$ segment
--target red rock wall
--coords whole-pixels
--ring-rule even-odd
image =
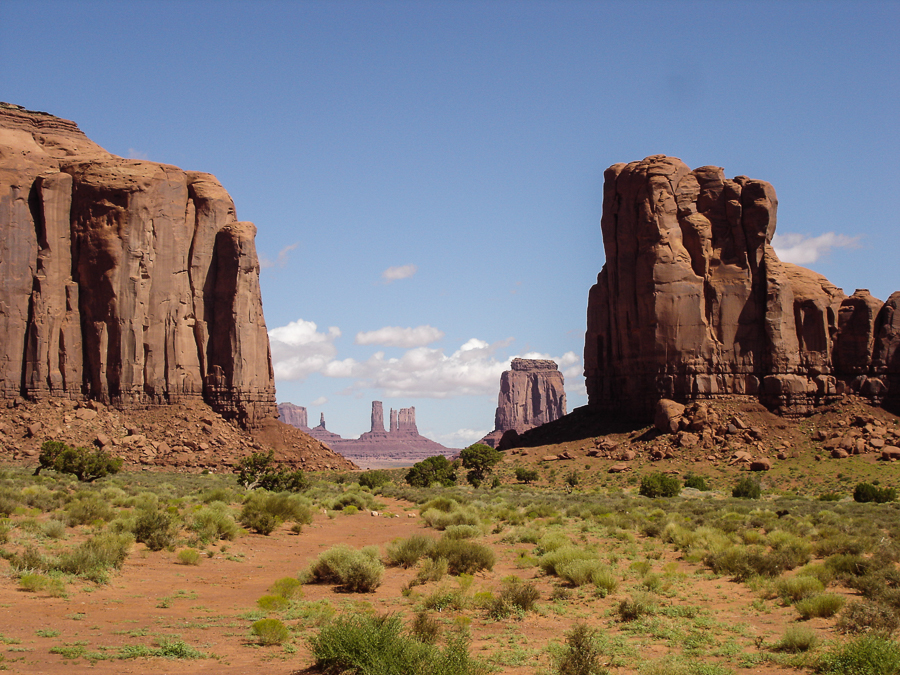
[[[172,404],[189,397],[205,399],[217,411],[250,427],[276,414],[269,343],[262,311],[254,225],[237,221],[232,200],[213,176],[155,163],[116,157],[89,141],[70,121],[0,106],[0,275],[5,281],[0,296],[0,334],[4,344],[0,360],[0,396],[91,398],[125,407],[140,404]]]
[[[566,414],[566,398],[564,390],[564,379],[555,362],[545,360],[513,359],[510,369],[501,375],[500,390],[498,397],[498,406],[495,413],[495,432],[514,430],[519,433],[562,417]]]
[[[660,155],[610,167],[605,173],[602,229],[606,262],[589,294],[585,351],[585,374],[590,406],[648,416],[659,398],[682,400],[737,394],[757,396],[767,405],[786,414],[800,414],[835,398],[844,388],[864,389],[871,375],[876,316],[882,303],[861,291],[848,298],[820,274],[780,261],[770,243],[776,227],[777,198],[771,184],[741,176],[728,180],[720,167],[703,167],[692,171],[680,160]]]

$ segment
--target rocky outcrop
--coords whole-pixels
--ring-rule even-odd
[[[679,159],[658,155],[628,164],[617,164],[606,170],[601,225],[607,261],[589,295],[585,355],[586,383],[590,407],[650,417],[659,398],[687,401],[729,395],[757,396],[766,406],[783,414],[804,414],[850,390],[883,399],[898,369],[896,362],[878,361],[879,334],[891,335],[887,307],[863,290],[848,298],[820,274],[780,261],[771,245],[776,223],[777,197],[770,183],[741,176],[728,180],[720,167],[702,167],[692,171]],[[896,337],[886,337],[887,344],[896,344]]]
[[[346,439],[326,429],[322,413],[319,426],[309,430],[309,434],[342,456],[364,468],[371,468],[395,466],[407,466],[426,458],[440,454],[451,456],[457,452],[419,434],[416,424],[415,407],[402,408],[397,411],[390,409],[390,430],[385,432],[383,405],[381,401],[373,401],[370,431],[364,433],[357,439]]]
[[[0,276],[4,281],[0,293],[0,397],[92,399],[123,408],[203,399],[217,412],[250,428],[276,415],[272,367],[260,293],[254,224],[238,221],[232,199],[213,176],[157,163],[116,157],[87,139],[73,122],[0,103]]]
[[[495,414],[495,430],[479,441],[492,447],[498,447],[505,432],[513,431],[515,436],[528,430],[555,420],[566,415],[566,398],[564,388],[564,378],[554,361],[515,358],[511,363],[511,370],[505,371],[501,376],[498,404]]]
[[[308,426],[307,408],[288,402],[277,404],[279,419],[286,424],[290,425],[308,433],[310,430]]]

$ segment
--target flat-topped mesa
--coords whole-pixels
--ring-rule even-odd
[[[777,197],[770,183],[739,176],[729,181],[720,167],[703,167],[692,171],[679,159],[656,155],[635,163],[614,165],[605,172],[602,229],[606,262],[589,294],[585,348],[585,375],[590,407],[648,417],[661,397],[680,401],[729,395],[756,396],[767,406],[785,415],[805,414],[845,392],[856,391],[878,401],[900,392],[889,386],[900,370],[896,358],[877,360],[875,353],[896,353],[898,336],[887,327],[894,320],[888,306],[861,290],[849,298],[820,274],[779,260],[771,244],[776,225]]]
[[[277,406],[280,420],[285,423],[308,432],[309,428],[308,423],[307,408],[295,405],[289,402],[284,403],[279,403]]]
[[[112,155],[88,139],[73,122],[0,103],[0,279],[0,397],[95,399],[120,407],[173,404],[191,398],[202,398],[221,414],[251,428],[276,415],[273,374],[261,299],[254,224],[237,221],[233,200],[213,176],[147,161],[126,159]]]
[[[402,433],[418,435],[415,413],[415,407],[411,407],[409,408],[400,408],[398,415],[398,421],[397,432]]]
[[[559,370],[556,362],[549,360],[528,359],[514,358],[511,363],[511,370],[515,371],[530,372],[534,372],[544,370]]]

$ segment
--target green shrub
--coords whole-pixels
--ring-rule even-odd
[[[0,518],[0,543],[6,543],[9,537],[9,533],[13,527],[11,521],[7,518]]]
[[[65,510],[65,518],[66,524],[70,527],[75,527],[79,525],[87,525],[98,521],[109,522],[115,515],[115,510],[107,503],[94,496],[86,496],[74,500],[68,503]]]
[[[816,670],[827,675],[894,675],[900,671],[900,645],[893,640],[880,636],[859,636],[843,644],[836,644],[832,649],[822,656]]]
[[[897,491],[893,488],[880,488],[874,485],[867,483],[860,483],[855,487],[853,497],[854,501],[862,503],[872,502],[877,503],[883,503],[892,502],[897,499]]]
[[[189,547],[178,552],[177,556],[179,564],[194,566],[200,565],[200,553],[196,550]]]
[[[479,536],[481,533],[481,529],[475,525],[463,524],[451,525],[445,528],[443,538],[450,539],[470,539]]]
[[[779,642],[774,645],[773,650],[790,653],[806,652],[815,648],[819,644],[819,639],[816,632],[806,626],[789,626],[786,630],[784,635]]]
[[[680,481],[675,477],[659,472],[642,477],[639,490],[640,495],[652,498],[665,497],[673,497],[680,494],[682,487]]]
[[[260,488],[266,490],[276,492],[299,492],[309,488],[309,482],[302,470],[292,470],[275,462],[273,449],[266,454],[260,453],[253,453],[240,459],[233,472],[238,474],[238,483],[248,489]]]
[[[689,472],[685,477],[684,483],[684,487],[696,489],[700,491],[709,491],[710,488],[705,478]]]
[[[837,620],[836,628],[841,632],[854,634],[865,633],[875,633],[887,636],[895,632],[900,626],[900,617],[893,608],[868,600],[853,600],[845,606]]]
[[[539,480],[539,474],[537,470],[523,467],[517,467],[515,470],[515,477],[518,482],[529,484]]]
[[[787,603],[791,604],[808,597],[820,593],[824,590],[824,585],[817,579],[811,576],[804,576],[799,575],[789,578],[782,578],[777,580],[775,586],[776,593]]]
[[[544,573],[555,576],[559,576],[559,569],[563,566],[569,563],[580,560],[592,560],[596,559],[596,553],[587,548],[570,545],[566,545],[555,549],[541,556],[539,560],[539,564]]]
[[[275,581],[269,589],[271,594],[280,596],[288,600],[302,596],[302,584],[298,579],[291,577],[286,577]]]
[[[830,593],[825,593],[811,596],[797,602],[794,606],[802,619],[807,620],[811,618],[827,618],[833,616],[843,607],[845,600],[842,596]]]
[[[65,595],[65,584],[61,579],[49,577],[35,572],[22,574],[19,578],[19,583],[22,589],[29,592],[44,592],[53,597],[61,597]]]
[[[538,588],[531,581],[523,581],[515,576],[503,580],[502,589],[499,595],[490,602],[488,612],[491,617],[498,620],[505,618],[515,612],[527,612],[532,610],[540,595]]]
[[[426,510],[422,513],[422,517],[428,526],[438,530],[444,530],[453,525],[476,525],[480,524],[479,514],[469,507],[458,506],[449,512],[431,508]]]
[[[564,649],[555,660],[555,672],[559,675],[605,675],[609,672],[599,664],[602,653],[597,643],[596,631],[581,623],[577,623],[570,632],[566,634],[566,643]]]
[[[52,567],[63,572],[84,577],[94,581],[101,582],[105,581],[107,573],[110,569],[119,569],[124,562],[134,540],[130,534],[123,534],[103,533],[87,540],[72,550],[63,554]]]
[[[268,535],[286,521],[291,521],[298,525],[308,524],[312,522],[312,510],[307,501],[298,496],[286,492],[280,493],[275,493],[264,491],[255,491],[245,499],[239,519],[242,525],[263,535]]]
[[[466,540],[458,540],[441,538],[429,555],[434,559],[442,558],[447,560],[449,573],[454,575],[465,574],[474,574],[482,570],[492,570],[495,563],[495,554],[491,549],[484,545]]]
[[[402,623],[397,616],[348,615],[340,617],[325,625],[318,634],[309,639],[309,645],[317,667],[329,674],[340,673],[367,675],[483,675],[488,672],[486,668],[472,659],[468,653],[468,639],[461,633],[451,636],[443,650],[404,634]]]
[[[430,537],[423,535],[414,535],[406,539],[397,539],[387,545],[387,558],[392,565],[408,568],[415,566],[420,559],[430,554],[436,544],[436,540]]]
[[[467,469],[467,481],[477,488],[492,471],[494,467],[502,458],[501,453],[496,449],[482,443],[476,443],[460,451],[460,460],[463,467]]]
[[[442,558],[435,559],[425,558],[417,571],[413,585],[439,581],[447,574],[448,568],[448,563],[446,559]]]
[[[273,594],[268,595],[264,595],[257,600],[257,606],[261,609],[274,612],[281,611],[288,608],[290,605],[290,601],[281,595]]]
[[[609,591],[609,580],[612,570],[598,559],[578,559],[556,565],[556,575],[562,580],[573,586],[579,587],[588,584],[593,584],[599,587],[603,586],[608,594]],[[617,584],[613,581],[613,591]]]
[[[759,499],[762,493],[761,486],[758,480],[749,476],[744,476],[736,483],[732,490],[732,497],[744,499]]]
[[[358,481],[359,485],[375,490],[390,482],[391,482],[390,476],[386,471],[380,470],[371,470],[360,474]]]
[[[174,545],[181,524],[176,516],[161,508],[150,507],[138,510],[136,514],[133,533],[136,541],[144,543],[150,551],[158,551]]]
[[[44,522],[41,528],[44,535],[51,539],[60,539],[65,535],[66,527],[65,523],[54,519]]]
[[[448,487],[456,483],[456,473],[455,464],[451,464],[444,455],[436,455],[414,464],[405,476],[405,480],[410,486],[426,488],[435,483]]]
[[[331,583],[336,584],[344,590],[352,592],[373,592],[382,582],[384,567],[379,560],[366,552],[353,549],[346,545],[340,544],[320,554],[310,567],[307,573],[312,583]]]
[[[103,477],[116,474],[121,470],[124,462],[121,458],[114,458],[101,449],[92,450],[83,447],[73,448],[59,441],[46,441],[42,444],[39,459],[39,465],[35,471],[35,475],[39,474],[42,469],[51,469],[61,473],[75,475],[81,482],[90,482]]]
[[[201,542],[208,543],[223,540],[233,540],[238,536],[240,529],[229,507],[221,501],[215,501],[199,509],[192,514],[190,528]]]
[[[283,622],[277,619],[271,618],[256,621],[252,624],[251,631],[253,635],[257,637],[260,644],[265,645],[273,645],[282,644],[290,639],[290,632]]]
[[[756,546],[743,547],[739,546],[733,546],[723,551],[706,553],[702,561],[716,573],[730,575],[737,581],[745,581],[753,576],[777,577],[783,572],[805,562],[802,558],[797,556],[795,551],[791,550],[770,552]]]
[[[616,609],[620,621],[625,622],[633,621],[643,616],[656,614],[656,605],[648,595],[644,594],[635,594],[634,596],[621,600]]]
[[[424,611],[418,611],[415,615],[410,631],[413,638],[425,644],[434,644],[439,636],[441,629],[441,624]]]

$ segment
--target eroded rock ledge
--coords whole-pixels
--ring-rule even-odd
[[[268,338],[262,310],[254,224],[238,221],[231,197],[212,175],[112,155],[88,139],[73,122],[0,103],[0,277],[4,280],[0,293],[0,397],[92,399],[122,407],[203,399],[222,415],[249,427],[277,414]]]
[[[613,165],[605,173],[602,230],[606,262],[589,294],[585,351],[585,374],[590,407],[648,417],[659,398],[684,401],[738,394],[756,397],[767,407],[785,415],[802,415],[849,392],[859,393],[878,403],[900,401],[900,291],[883,303],[862,289],[849,297],[818,273],[780,261],[771,245],[776,225],[777,197],[770,183],[741,176],[728,180],[720,167],[705,166],[692,171],[679,159],[658,155],[634,163]]]

